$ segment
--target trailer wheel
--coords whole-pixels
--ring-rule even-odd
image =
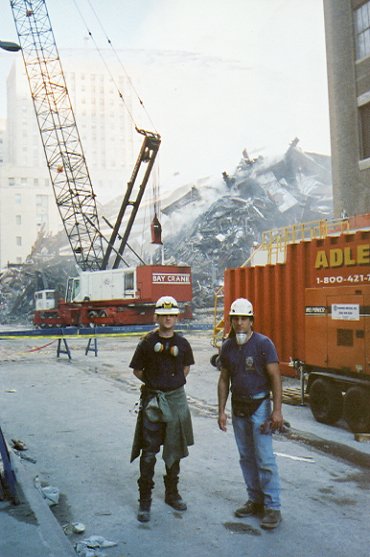
[[[357,387],[351,387],[347,392],[344,398],[344,419],[353,433],[370,433],[370,393],[365,388]]]
[[[342,393],[336,385],[324,379],[318,378],[312,384],[309,393],[309,400],[312,413],[317,421],[326,424],[333,424],[338,421],[342,415],[343,407],[343,398]]]

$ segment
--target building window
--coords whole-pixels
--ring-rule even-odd
[[[47,210],[48,206],[48,197],[47,195],[43,195],[39,194],[37,195],[36,196],[36,207],[38,208],[42,208],[46,210]]]
[[[370,1],[367,1],[360,7],[354,11],[354,20],[356,43],[356,58],[359,59],[366,57],[370,54]]]
[[[359,107],[360,131],[360,141],[361,155],[361,159],[365,159],[370,158],[370,102],[364,105]]]
[[[16,215],[16,225],[21,225],[22,222],[21,215]]]
[[[44,225],[47,227],[48,225],[48,215],[46,214],[41,214],[36,216],[36,224],[39,228],[40,227]]]
[[[22,238],[21,236],[17,236],[16,239],[16,245],[18,246],[22,246]]]

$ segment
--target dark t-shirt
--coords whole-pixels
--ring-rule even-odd
[[[273,342],[267,337],[259,333],[254,332],[250,339],[243,345],[237,345],[235,337],[227,339],[222,346],[220,354],[220,360],[222,367],[229,371],[231,383],[231,390],[234,395],[245,396],[254,396],[261,393],[270,391],[270,385],[269,378],[266,371],[266,364],[278,362],[278,356]]]
[[[156,390],[167,391],[174,390],[182,386],[187,382],[184,373],[184,367],[194,364],[193,352],[189,343],[185,338],[176,333],[172,337],[168,338],[161,337],[157,330],[145,336],[137,346],[129,367],[139,370],[143,370],[143,377],[145,385],[150,388]]]

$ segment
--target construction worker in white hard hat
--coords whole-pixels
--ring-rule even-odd
[[[278,470],[272,444],[272,433],[283,428],[281,378],[278,357],[274,344],[269,338],[253,330],[254,313],[252,303],[246,298],[237,298],[231,305],[229,313],[231,330],[221,348],[219,359],[220,375],[218,383],[218,396],[219,412],[218,423],[221,430],[227,431],[227,416],[225,409],[229,393],[231,391],[232,425],[240,457],[240,464],[247,490],[248,501],[234,512],[237,517],[256,515],[262,517],[261,526],[266,529],[276,528],[281,520],[280,483]],[[269,398],[272,391],[272,402]]]
[[[130,462],[140,455],[139,500],[139,507],[137,518],[140,522],[149,522],[150,516],[154,473],[157,454],[163,444],[162,456],[165,462],[166,473],[164,477],[165,489],[165,502],[177,511],[185,511],[187,506],[178,491],[178,486],[180,467],[180,459],[188,456],[188,447],[194,443],[191,417],[184,388],[187,376],[194,361],[192,349],[188,341],[174,330],[180,311],[176,300],[170,296],[163,296],[156,302],[155,315],[158,327],[148,334],[139,342],[130,364],[134,374],[143,384],[141,388],[140,410],[138,416]]]

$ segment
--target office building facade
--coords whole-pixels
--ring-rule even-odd
[[[327,61],[331,137],[334,210],[337,217],[344,213],[352,215],[370,212],[370,0],[324,0],[324,7]]]
[[[7,80],[7,118],[0,128],[0,266],[3,267],[9,263],[24,263],[41,229],[47,234],[56,232],[63,227],[57,208],[31,98],[29,87],[21,55],[19,55],[13,65]],[[107,70],[98,59],[97,53],[89,49],[61,52],[62,65],[93,187],[100,205],[124,194],[141,138],[136,138],[134,125],[130,117],[134,111],[127,77],[117,63],[112,62]],[[123,104],[120,92],[125,94]]]

